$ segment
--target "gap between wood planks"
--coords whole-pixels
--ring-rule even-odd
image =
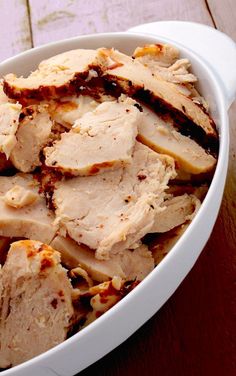
[[[29,24],[30,39],[31,43],[31,47],[34,47],[33,32],[32,26],[31,11],[29,0],[26,0],[26,4],[28,16]]]
[[[217,29],[217,25],[216,24],[213,16],[209,5],[207,0],[205,0],[205,4],[208,12],[211,18],[213,24],[216,29]]]

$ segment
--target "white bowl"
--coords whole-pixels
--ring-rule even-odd
[[[157,311],[173,293],[195,263],[211,232],[217,216],[221,201],[227,172],[229,143],[228,120],[227,110],[233,99],[236,91],[236,71],[232,69],[236,62],[236,48],[234,43],[225,35],[205,26],[191,23],[169,22],[161,22],[133,29],[133,33],[113,33],[84,36],[49,44],[23,53],[0,64],[0,76],[10,72],[26,75],[37,66],[40,61],[51,56],[64,51],[77,48],[115,47],[125,53],[130,54],[136,46],[148,43],[168,42],[176,45],[184,56],[192,62],[193,71],[200,80],[199,87],[202,93],[210,104],[211,112],[219,130],[220,140],[219,157],[216,170],[208,193],[198,213],[184,234],[171,251],[164,259],[145,279],[142,283],[114,307],[83,330],[56,347],[37,357],[11,369],[2,372],[1,376],[31,376],[74,375],[100,358],[124,341]],[[165,38],[163,34],[181,42],[189,47]],[[139,30],[157,35],[134,33]],[[199,52],[204,52],[203,58],[199,56]],[[221,57],[224,51],[224,58]]]

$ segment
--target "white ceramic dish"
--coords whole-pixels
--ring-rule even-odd
[[[161,22],[134,28],[132,32],[102,34],[79,37],[46,45],[23,53],[0,64],[0,76],[10,72],[26,75],[43,59],[64,51],[77,48],[115,47],[126,53],[130,54],[136,46],[148,43],[168,42],[174,44],[180,49],[181,53],[191,61],[193,69],[200,81],[199,85],[201,92],[210,103],[212,115],[217,125],[220,136],[220,143],[219,158],[215,174],[206,198],[197,215],[181,238],[171,251],[152,273],[126,297],[113,308],[80,332],[56,347],[41,355],[21,365],[2,372],[2,376],[46,376],[59,375],[67,376],[74,375],[106,354],[125,340],[156,312],[173,293],[194,264],[205,244],[211,232],[217,216],[221,201],[227,172],[229,142],[228,121],[227,110],[234,98],[236,91],[236,48],[235,43],[223,34],[199,24],[176,22]],[[141,31],[145,34],[136,34]],[[163,36],[168,36],[170,40]]]

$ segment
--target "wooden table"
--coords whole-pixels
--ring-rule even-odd
[[[236,167],[235,159],[236,149],[236,103],[230,109],[231,134],[230,163],[224,197],[219,216],[211,236],[196,265],[172,297],[157,314],[127,341],[105,357],[80,374],[84,376],[93,374],[115,376],[121,375],[202,376],[231,376],[236,375],[236,261]],[[35,46],[52,41],[81,34],[111,31],[121,31],[138,24],[148,22],[173,19],[200,22],[216,27],[236,40],[236,0],[147,0],[143,1],[139,0],[53,0],[0,0],[0,60]]]

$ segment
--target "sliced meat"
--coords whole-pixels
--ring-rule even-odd
[[[132,163],[125,168],[95,176],[80,177],[58,183],[54,194],[53,201],[56,208],[56,215],[62,236],[67,231],[71,238],[96,250],[96,257],[100,259],[108,259],[110,252],[117,253],[121,250],[129,248],[142,238],[152,228],[155,215],[164,199],[168,181],[175,176],[173,158],[157,154],[147,147],[137,142],[135,148]]]
[[[116,50],[111,49],[85,50],[82,49],[65,52],[40,63],[38,69],[34,72],[30,74],[28,78],[18,78],[12,74],[5,76],[4,83],[4,90],[10,98],[21,99],[34,98],[39,99],[56,98],[61,96],[72,95],[90,87],[90,83],[94,78],[94,74],[89,74],[89,70],[93,68],[98,72],[100,78],[102,74],[104,79],[115,85],[119,85],[124,93],[143,96],[145,92],[151,96],[151,100],[157,101],[159,105],[166,107],[185,120],[192,122],[204,131],[206,135],[217,139],[217,134],[214,122],[206,112],[189,98],[178,91],[174,83],[165,81],[159,76],[154,74],[146,67],[138,61]]]
[[[122,286],[123,288],[123,283],[119,283],[117,287],[117,283],[112,281],[108,281],[100,284],[96,286],[90,288],[88,293],[85,293],[87,297],[91,296],[89,303],[90,303],[91,308],[86,316],[86,320],[83,326],[84,327],[88,325],[94,321],[118,302],[122,299],[123,295]]]
[[[120,265],[113,258],[109,260],[99,260],[95,258],[95,252],[84,245],[80,245],[76,244],[76,242],[69,238],[64,238],[60,236],[56,236],[53,240],[50,245],[55,249],[61,253],[62,262],[66,267],[71,268],[75,268],[80,265],[84,269],[85,269],[92,278],[96,281],[101,282],[105,281],[114,276],[119,276],[124,279],[125,275]]]
[[[60,264],[60,254],[48,246],[40,242],[25,240],[12,243],[6,261],[2,269],[1,317],[0,332],[0,341],[1,345],[0,358],[0,367],[5,368],[5,367],[14,366],[44,352],[65,340],[70,326],[70,320],[74,312],[72,304],[72,287],[67,276],[67,272]]]
[[[29,172],[33,171],[36,167],[40,165],[40,153],[41,149],[45,146],[50,137],[52,127],[52,123],[47,112],[45,107],[41,106],[31,106],[26,109],[27,113],[28,113],[20,123],[19,127],[16,134],[17,142],[15,146],[11,152],[10,158],[12,163],[16,168],[22,172]]]
[[[33,204],[38,198],[38,194],[34,192],[30,189],[27,189],[19,185],[16,185],[8,191],[6,193],[4,196],[4,201],[8,206],[16,208],[20,208]]]
[[[188,71],[191,65],[188,59],[180,59],[179,52],[176,48],[171,46],[167,44],[157,44],[155,45],[147,45],[143,47],[139,47],[134,51],[133,56],[142,64],[150,69],[152,73],[156,74],[163,78],[164,80],[178,84],[183,84],[191,82],[196,82],[197,78],[193,74]]]
[[[34,99],[41,100],[51,98],[63,97],[75,94],[82,85],[86,84],[86,78],[94,76],[94,72],[89,74],[89,70],[95,71],[91,68],[98,66],[97,51],[93,50],[78,49],[65,52],[43,61],[39,64],[38,69],[31,73],[27,78],[19,77],[13,74],[7,74],[4,79],[4,92],[11,98],[22,100],[36,98]]]
[[[167,232],[161,233],[156,233],[154,239],[148,245],[148,247],[152,253],[155,263],[155,265],[159,264],[162,260],[171,250],[183,234],[188,227],[189,223],[186,223],[182,225],[177,227],[176,227],[171,230]]]
[[[192,195],[185,194],[181,196],[172,197],[165,201],[162,205],[164,210],[156,214],[154,223],[153,227],[150,231],[151,234],[156,232],[161,233],[166,232],[186,222],[187,221],[192,219],[198,210],[201,204],[200,200],[196,196]]]
[[[195,141],[186,136],[183,135],[174,128],[173,123],[171,119],[166,121],[163,120],[145,106],[143,106],[144,115],[138,129],[138,140],[140,141],[154,150],[160,153],[165,153],[173,157],[176,161],[180,169],[193,174],[198,174],[207,172],[215,168],[216,163],[216,159],[208,153]]]
[[[0,82],[0,105],[3,104],[7,103],[9,100],[9,99],[5,93],[4,92],[3,87],[3,83],[1,79]]]
[[[146,245],[143,244],[133,250],[126,250],[119,253],[116,257],[119,259],[126,277],[124,278],[128,281],[134,281],[132,280],[142,281],[154,268],[154,260],[152,254],[148,249]]]
[[[56,234],[57,228],[53,223],[54,219],[54,214],[48,210],[45,203],[45,199],[38,194],[38,185],[31,175],[18,174],[12,177],[0,177],[0,236],[28,238],[41,241],[47,243],[49,243]],[[13,207],[12,202],[9,206],[9,201],[16,186],[18,186],[21,194],[17,198],[18,203],[17,208]]]
[[[17,140],[15,135],[17,131],[19,123],[19,117],[21,112],[21,108],[22,108],[20,104],[6,103],[2,103],[4,104],[0,104],[0,152],[4,153],[8,159],[12,150],[16,144]]]
[[[171,45],[158,43],[159,44],[151,44],[136,48],[132,55],[135,58],[141,58],[147,56],[148,56],[154,60],[161,66],[166,67],[170,66],[175,63],[178,58],[180,57],[179,50],[175,47]]]
[[[149,68],[146,67],[138,61],[116,50],[99,49],[102,56],[108,56],[117,65],[112,65],[108,59],[109,64],[106,69],[104,67],[104,76],[107,80],[119,85],[126,94],[144,97],[145,93],[149,96],[149,101],[156,101],[161,105],[166,107],[171,111],[178,115],[183,119],[187,119],[192,122],[205,132],[205,134],[213,138],[217,138],[217,134],[214,122],[206,112],[189,98],[179,92],[176,88],[175,84],[168,82],[151,72]]]
[[[71,131],[67,133],[62,134],[61,140],[55,142],[53,146],[45,148],[44,151],[46,157],[45,164],[64,173],[69,173],[75,176],[93,175],[98,173],[107,169],[116,169],[131,162],[132,155],[137,134],[137,127],[141,118],[141,112],[128,100],[123,101],[114,102],[106,102],[99,105],[94,111],[86,113],[82,118],[76,121]]]
[[[179,52],[176,48],[170,45],[166,44],[158,44],[156,45],[147,45],[143,47],[138,47],[134,52],[133,57],[145,66],[149,68],[152,73],[156,74],[161,77],[165,80],[174,83],[177,90],[184,95],[190,98],[195,103],[203,107],[208,113],[209,106],[205,99],[199,95],[193,84],[197,81],[197,77],[188,71],[191,65],[188,59],[181,59]]]
[[[49,104],[49,112],[52,119],[65,127],[70,129],[76,120],[81,118],[85,113],[92,111],[99,105],[99,102],[95,101],[92,97],[83,95],[79,95],[78,97],[76,96],[64,98],[60,99],[60,101],[51,101]]]
[[[154,267],[154,263],[151,252],[149,252],[146,246],[142,245],[134,250],[125,250],[116,255],[114,255],[108,260],[98,260],[95,256],[95,252],[84,245],[78,245],[71,239],[58,236],[52,241],[51,246],[55,249],[61,252],[62,263],[70,268],[74,268],[80,265],[95,281],[102,282],[107,280],[116,276],[120,277],[125,280],[132,280],[136,279],[141,281],[148,273],[152,271]]]

